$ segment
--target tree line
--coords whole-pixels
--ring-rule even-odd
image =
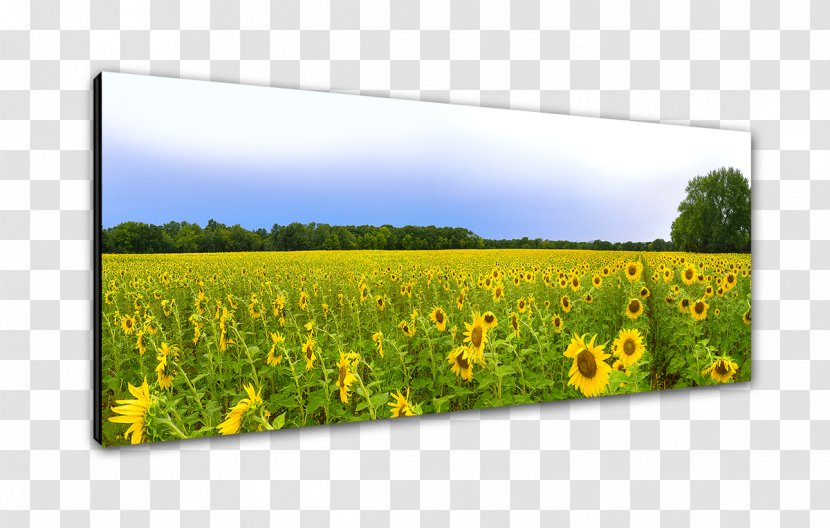
[[[514,248],[537,249],[568,249],[654,251],[669,251],[674,249],[672,242],[659,239],[649,242],[611,242],[599,240],[584,242],[522,238],[518,239],[484,239],[466,228],[425,226],[334,226],[323,223],[291,223],[287,225],[274,224],[270,230],[263,229],[249,230],[238,225],[228,226],[211,219],[204,228],[195,223],[173,221],[160,225],[129,221],[101,230],[101,250],[105,253],[184,253],[207,252],[336,250],[431,250],[454,249],[503,249]]]

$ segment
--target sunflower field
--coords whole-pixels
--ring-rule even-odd
[[[102,439],[105,446],[295,427],[744,381],[750,378],[751,268],[750,255],[511,249],[507,250],[358,251],[128,255],[102,255]]]

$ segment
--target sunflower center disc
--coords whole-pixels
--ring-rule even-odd
[[[695,304],[695,310],[696,314],[702,314],[704,310],[704,304],[699,302]]]
[[[637,300],[633,301],[629,304],[629,310],[633,313],[634,313],[638,312],[640,308],[640,304]]]
[[[469,362],[463,355],[463,351],[456,356],[456,360],[458,364],[461,368],[466,370],[469,366]]]
[[[485,322],[488,324],[492,324],[494,317],[493,315],[488,315],[486,316],[485,317]]]
[[[442,312],[440,311],[439,310],[436,314],[436,320],[439,324],[443,322],[444,320],[444,316]]]
[[[342,387],[344,383],[345,376],[347,371],[345,366],[341,366],[339,370],[339,374],[338,385]]]
[[[715,370],[719,375],[724,376],[728,374],[729,370],[726,366],[725,362],[721,360],[722,361],[719,361],[715,369]]]
[[[477,326],[477,327],[473,328],[471,334],[471,341],[476,348],[480,347],[482,342],[483,334],[482,328]]]
[[[577,355],[577,368],[582,375],[587,378],[593,378],[597,371],[597,364],[593,353],[587,350],[584,350]]]
[[[625,354],[630,356],[631,355],[635,353],[636,347],[634,341],[631,339],[627,339],[623,346],[623,350]]]

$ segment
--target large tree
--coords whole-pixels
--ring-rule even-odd
[[[751,193],[749,183],[739,170],[730,167],[714,170],[703,176],[697,176],[688,183],[684,200],[678,206],[679,215],[672,225],[671,235],[674,246],[677,250],[695,252],[740,252],[749,251],[751,236]]]

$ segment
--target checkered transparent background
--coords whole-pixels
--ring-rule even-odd
[[[199,1],[3,0],[0,4],[0,526],[267,526],[269,522],[313,527],[410,525],[553,526],[830,526],[830,182],[830,2],[819,0],[757,1],[671,0],[568,1],[380,0],[247,0],[243,4]],[[102,70],[336,91],[753,131],[754,378],[752,383],[711,390],[681,391],[253,435],[103,451],[93,442],[91,430],[91,237],[90,188],[91,79]]]

